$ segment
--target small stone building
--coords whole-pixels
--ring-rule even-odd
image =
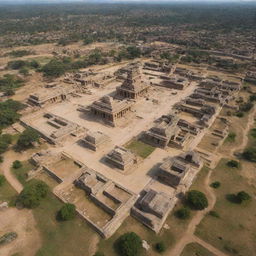
[[[95,132],[89,131],[86,135],[82,140],[85,146],[95,151],[100,147],[106,144],[110,141],[110,137],[109,137],[105,134],[99,131]]]
[[[189,165],[188,165],[179,159],[177,158],[170,157],[162,164],[161,165],[157,174],[158,179],[164,183],[176,188],[185,177],[189,171]]]
[[[109,163],[122,170],[126,170],[133,166],[133,165],[137,163],[137,157],[131,152],[125,148],[117,146],[110,152],[110,153],[106,155],[106,161]]]

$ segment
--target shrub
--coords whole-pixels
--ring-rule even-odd
[[[190,216],[190,210],[188,208],[182,207],[184,208],[181,208],[175,212],[175,216],[181,219],[188,219]]]
[[[197,210],[202,210],[208,207],[208,202],[207,198],[204,193],[201,192],[196,190],[192,190],[187,193],[187,201],[190,207]]]
[[[250,133],[253,138],[256,138],[256,128],[252,128],[254,129],[251,129]]]
[[[74,218],[76,214],[76,208],[74,204],[67,203],[63,206],[62,207],[59,212],[59,216],[60,220],[61,220],[65,221],[70,220]]]
[[[239,162],[235,160],[231,160],[227,162],[227,166],[234,168],[238,168],[239,166]]]
[[[17,202],[18,203],[27,208],[35,208],[40,205],[40,201],[48,195],[49,189],[48,185],[42,181],[36,180],[32,180],[32,181],[25,185],[25,186],[21,192],[18,197]]]
[[[247,112],[250,111],[253,106],[253,103],[249,102],[247,103],[243,103],[245,104],[240,105],[239,110],[243,112]]]
[[[242,203],[243,201],[247,201],[251,199],[251,196],[247,193],[245,191],[242,191],[238,192],[236,196],[238,201],[238,202]]]
[[[2,186],[5,182],[5,176],[4,175],[0,175],[0,186]]]
[[[234,142],[236,137],[236,134],[232,132],[230,132],[227,137],[226,141],[229,142]]]
[[[210,210],[209,215],[216,218],[220,218],[219,214],[215,211],[211,211]]]
[[[242,154],[242,155],[245,159],[249,161],[256,162],[256,148],[252,147],[246,149],[245,150]]]
[[[21,168],[22,167],[22,163],[18,160],[15,160],[12,165],[13,168],[16,169]]]
[[[210,184],[212,185],[209,185],[213,188],[219,188],[221,184],[219,181],[216,181]]]
[[[156,242],[155,248],[157,252],[162,253],[166,250],[166,247],[164,243],[162,242],[158,242],[157,244]]]
[[[242,118],[244,115],[244,113],[242,112],[237,112],[236,115],[237,117]]]
[[[17,142],[17,147],[20,149],[25,149],[31,147],[33,142],[35,142],[39,140],[39,134],[35,130],[31,128],[27,128],[20,136]]]
[[[118,251],[121,256],[138,256],[142,248],[142,241],[140,237],[135,233],[133,232],[128,232],[130,233],[126,233],[121,236],[120,237],[117,241],[117,247]]]

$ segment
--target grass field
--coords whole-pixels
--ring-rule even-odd
[[[202,239],[223,251],[229,255],[237,255],[250,256],[255,254],[256,248],[256,226],[255,222],[256,204],[255,200],[253,198],[251,201],[240,204],[237,204],[227,200],[227,196],[243,190],[250,194],[254,198],[256,194],[255,186],[253,186],[248,183],[248,179],[243,176],[243,169],[230,168],[226,165],[227,159],[222,159],[213,172],[211,179],[212,182],[217,180],[221,182],[220,188],[214,190],[217,197],[217,201],[213,210],[219,214],[219,219],[210,215],[207,215],[198,226],[196,230],[196,235]],[[243,168],[243,164],[242,162],[241,168]]]
[[[197,243],[191,243],[187,245],[186,246],[181,254],[181,256],[216,256],[210,252],[199,244]]]
[[[12,168],[11,169],[12,173],[14,174],[19,181],[20,183],[24,185],[26,182],[27,178],[27,174],[34,166],[27,161],[23,161],[22,163],[22,167],[16,169]]]
[[[136,140],[132,140],[127,146],[126,144],[126,148],[130,150],[134,153],[143,158],[147,158],[155,149],[156,148],[151,146],[147,144],[146,144],[141,141]]]
[[[33,210],[34,217],[37,223],[38,229],[41,235],[43,247],[37,252],[36,256],[61,256],[86,255],[91,256],[90,251],[90,246],[92,246],[94,239],[97,243],[97,234],[81,219],[77,217],[73,220],[64,222],[60,222],[56,221],[56,214],[63,204],[51,193],[50,196],[46,199],[42,201],[39,207]]]
[[[17,195],[16,191],[15,191],[7,181],[6,180],[2,186],[0,186],[0,202],[5,202],[5,201],[12,205],[12,202],[13,204],[15,200]]]

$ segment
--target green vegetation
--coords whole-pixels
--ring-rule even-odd
[[[9,99],[3,102],[0,102],[0,128],[4,128],[14,123],[19,120],[20,115],[19,115],[18,111],[24,108],[24,105],[21,103],[20,102]]]
[[[15,160],[12,165],[12,168],[17,169],[22,167],[22,163],[18,160]]]
[[[256,204],[255,200],[244,201],[243,203],[233,203],[235,202],[227,199],[227,195],[232,194],[236,196],[238,191],[246,191],[247,194],[251,196],[255,194],[255,187],[248,182],[250,182],[247,177],[242,176],[250,166],[252,167],[251,163],[244,164],[242,161],[241,169],[232,168],[227,166],[228,159],[222,159],[213,171],[211,179],[212,181],[217,180],[223,184],[219,189],[214,190],[217,199],[213,210],[219,217],[215,217],[216,214],[208,213],[197,227],[195,234],[208,243],[214,246],[228,255],[239,255],[250,256],[254,254],[255,250],[254,246],[256,243],[256,238],[254,235],[256,231],[256,227],[254,222],[254,218],[248,218],[248,213],[253,213],[256,209]],[[245,198],[249,198],[246,195]]]
[[[130,150],[134,153],[138,155],[143,158],[147,158],[155,149],[155,147],[153,147],[141,141],[137,140],[133,140],[125,147]]]
[[[105,254],[101,252],[97,252],[92,256],[105,256]]]
[[[7,134],[4,134],[0,135],[0,154],[2,154],[6,151],[7,151],[8,148],[11,143],[11,135]]]
[[[246,201],[249,201],[251,198],[251,196],[247,193],[245,191],[241,191],[236,194],[228,194],[226,198],[227,198],[227,200],[233,203],[240,204],[241,204]]]
[[[236,135],[234,132],[230,132],[225,140],[225,142],[227,142],[231,143],[235,141]]]
[[[13,57],[21,57],[29,55],[35,54],[35,53],[29,50],[14,50],[16,51],[12,51],[8,53],[7,54]]]
[[[118,252],[120,256],[139,256],[142,249],[142,241],[140,237],[135,233],[133,232],[128,232],[130,233],[126,233],[119,237],[119,238],[116,242],[116,247]]]
[[[243,153],[242,155],[244,159],[245,159],[252,162],[256,162],[256,148],[254,147],[248,147],[250,148],[246,148]]]
[[[184,207],[179,209],[175,212],[175,216],[178,218],[183,219],[188,219],[190,216],[190,210],[188,208]]]
[[[186,246],[183,251],[181,255],[182,256],[216,256],[213,254],[209,251],[200,245],[201,244],[195,243],[191,243],[187,245]]]
[[[17,203],[27,208],[35,208],[39,206],[42,199],[44,199],[47,195],[49,191],[49,188],[47,184],[42,181],[38,180],[31,180],[30,182],[26,183],[23,189],[19,195],[17,199]]]
[[[232,168],[238,168],[239,166],[239,162],[235,160],[230,160],[227,162],[227,166],[231,167]]]
[[[24,80],[14,75],[10,74],[5,74],[4,76],[0,78],[0,91],[4,92],[5,94],[5,95],[9,96],[13,94],[14,94],[14,90],[24,85]]]
[[[213,188],[215,188],[215,189],[220,187],[221,185],[222,184],[218,181],[216,181],[212,183],[209,185]]]
[[[26,130],[22,132],[18,140],[16,145],[18,150],[23,150],[32,147],[34,142],[38,142],[39,138],[39,135],[37,131],[31,128],[27,128]]]
[[[23,70],[25,69],[29,70],[30,69],[37,69],[41,66],[40,65],[36,60],[29,61],[25,60],[15,60],[13,61],[9,61],[7,65],[8,69],[19,70],[21,71],[23,68]]]
[[[25,185],[28,177],[28,173],[31,169],[32,171],[33,165],[28,162],[29,161],[23,161],[25,162],[21,162],[21,166],[17,168],[14,168],[14,166],[11,170],[12,172],[19,181],[21,184]]]
[[[1,202],[5,201],[8,202],[9,206],[13,206],[15,204],[16,196],[17,196],[16,192],[6,180],[2,178],[0,178],[2,180],[2,184],[0,186],[0,202],[3,201]],[[3,176],[2,174],[1,176]]]
[[[235,115],[240,118],[244,117],[244,113],[242,112],[237,112]]]
[[[251,137],[254,137],[252,138],[256,139],[256,128],[252,128],[254,129],[251,129],[250,133]]]
[[[63,205],[63,203],[56,198],[52,193],[48,193],[50,194],[43,200],[37,208],[33,209],[33,214],[36,221],[38,230],[39,230],[42,241],[42,246],[36,254],[36,256],[52,256],[85,255],[90,255],[89,250],[90,245],[92,244],[94,239],[98,236],[94,230],[86,224],[86,222],[80,218],[77,217],[72,220],[68,221],[60,222],[56,220],[56,214]]]
[[[6,181],[5,176],[0,174],[0,187],[3,186]]]
[[[218,218],[220,218],[219,214],[215,211],[210,211],[208,214],[213,217]]]
[[[75,218],[76,214],[76,208],[74,204],[67,203],[63,205],[58,213],[58,216],[60,220],[65,221],[70,220]]]
[[[162,253],[166,251],[166,247],[164,243],[162,242],[158,242],[157,244],[156,242],[155,249],[158,253]]]
[[[204,193],[196,190],[192,190],[188,192],[186,198],[188,205],[193,209],[198,210],[202,210],[208,207],[208,201]]]

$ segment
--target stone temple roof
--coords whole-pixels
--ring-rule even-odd
[[[124,165],[132,161],[136,158],[134,154],[128,150],[122,147],[116,146],[108,155],[108,157],[115,161],[119,162],[124,164]]]
[[[91,131],[89,131],[86,136],[85,139],[87,141],[95,145],[102,144],[100,143],[104,142],[109,139],[109,137],[103,133],[99,131],[95,132]]]
[[[156,213],[157,216],[160,217],[164,216],[165,214],[169,209],[170,205],[170,201],[168,197],[165,193],[161,192],[159,193],[154,190],[150,189],[141,200],[140,202],[140,206],[141,206],[143,210],[148,211],[148,210],[153,212]]]

